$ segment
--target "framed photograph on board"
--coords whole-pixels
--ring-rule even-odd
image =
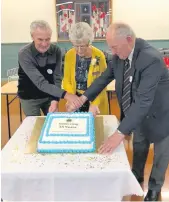
[[[105,39],[106,28],[107,28],[112,21],[112,0],[92,0],[88,1],[78,0],[69,1],[63,0],[56,0],[56,8],[57,28],[57,35],[58,41],[61,41],[68,40],[68,34],[72,24],[82,21],[86,22],[92,27],[95,39],[96,40],[101,40]]]

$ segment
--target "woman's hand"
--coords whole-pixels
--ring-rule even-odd
[[[99,110],[98,106],[94,105],[90,105],[89,110],[89,112],[93,112],[91,113],[95,116],[99,114],[100,114],[100,110]]]

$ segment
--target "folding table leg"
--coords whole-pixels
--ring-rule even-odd
[[[22,112],[21,103],[19,99],[19,103],[20,115],[20,121],[22,124]]]
[[[108,94],[108,98],[109,110],[109,114],[111,114],[111,107],[110,102],[112,98],[112,93],[113,92],[109,91],[106,93]]]
[[[8,130],[9,140],[11,138],[11,134],[10,125],[10,120],[9,107],[9,103],[10,105],[9,100],[8,93],[6,96],[6,100],[7,112],[8,126]]]

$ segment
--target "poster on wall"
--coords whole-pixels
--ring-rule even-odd
[[[105,38],[106,28],[108,27],[111,22],[112,18],[112,13],[111,11],[112,5],[110,0],[95,0],[87,1],[85,2],[81,0],[71,1],[69,2],[65,0],[57,0],[56,3],[56,9],[57,27],[57,31],[58,37],[57,35],[58,40],[68,40],[68,34],[70,29],[73,24],[82,21],[87,23],[92,27],[95,39],[96,40],[106,39]]]

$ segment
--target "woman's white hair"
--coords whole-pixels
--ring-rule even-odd
[[[131,27],[127,24],[123,23],[114,23],[112,24],[108,27],[107,32],[111,31],[112,32],[118,37],[118,36],[121,37],[126,37],[130,36],[130,37],[134,38],[136,37],[134,32]]]
[[[50,30],[52,33],[52,30],[49,24],[47,24],[49,23],[43,20],[35,20],[37,21],[33,21],[30,26],[30,32],[31,34],[38,28],[46,30]]]
[[[69,37],[70,41],[75,42],[82,43],[80,42],[86,41],[90,43],[92,43],[92,42],[94,39],[94,37],[92,29],[88,23],[83,22],[79,22],[73,25],[72,26],[69,32]]]

